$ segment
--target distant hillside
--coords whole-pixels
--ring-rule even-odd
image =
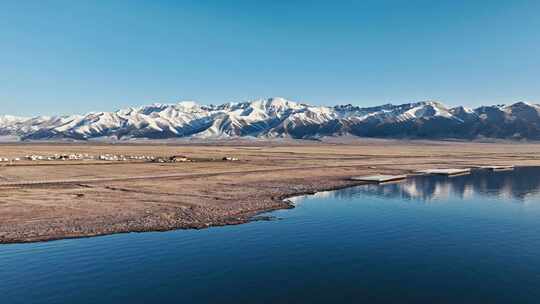
[[[449,138],[468,139],[487,138],[510,139],[540,139],[540,106],[530,103],[520,102],[510,105],[484,106],[474,109],[462,107],[449,108],[436,101],[426,101],[397,105],[388,104],[377,107],[362,108],[350,105],[340,105],[332,107],[310,105],[293,102],[280,97],[241,103],[229,103],[217,106],[209,106],[199,105],[193,102],[182,102],[175,104],[160,104],[124,109],[113,112],[101,112],[79,115],[27,118],[11,116],[0,116],[0,136],[17,136],[23,140],[73,139],[82,140],[99,138],[124,139],[144,138],[159,139],[183,137],[202,138],[252,137],[263,138],[294,138],[309,139],[331,136],[351,135],[362,137],[395,138],[417,138],[434,139]]]

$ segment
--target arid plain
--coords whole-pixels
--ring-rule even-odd
[[[261,212],[292,207],[285,199],[292,196],[351,186],[360,183],[349,180],[353,176],[376,174],[410,174],[419,169],[442,168],[459,168],[484,165],[512,165],[521,166],[540,165],[540,144],[511,142],[493,143],[473,143],[441,141],[352,140],[345,142],[285,141],[238,141],[206,143],[188,142],[164,143],[0,143],[0,156],[19,157],[30,154],[52,155],[66,153],[144,155],[163,157],[182,155],[194,161],[166,163],[142,161],[24,161],[0,165],[0,243],[30,242],[127,232],[160,231],[182,228],[196,228],[245,223]],[[234,161],[225,161],[223,157],[238,158]]]

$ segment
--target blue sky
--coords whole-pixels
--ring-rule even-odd
[[[122,107],[159,102],[194,100],[206,104],[245,100],[260,97],[279,96],[314,104],[352,103],[358,105],[372,105],[438,98],[449,105],[469,105],[508,103],[520,100],[540,102],[540,1],[459,1],[383,1],[158,1],[9,1],[3,0],[0,11],[0,113],[26,115],[114,110]]]

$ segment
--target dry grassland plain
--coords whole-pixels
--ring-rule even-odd
[[[508,142],[498,143],[477,143],[429,141],[354,140],[347,142],[285,141],[238,141],[207,143],[180,142],[174,143],[8,143],[0,144],[0,157],[18,157],[33,153],[47,155],[66,153],[149,155],[161,156],[184,155],[197,161],[177,163],[82,161],[45,161],[37,162],[23,161],[10,165],[0,165],[0,243],[31,242],[128,232],[161,231],[183,228],[194,228],[245,223],[261,212],[292,207],[285,199],[292,196],[352,186],[359,183],[348,179],[353,176],[375,174],[407,174],[419,169],[442,168],[461,168],[479,165],[515,165],[519,166],[540,165],[540,144]],[[224,156],[239,158],[239,161],[221,161]]]

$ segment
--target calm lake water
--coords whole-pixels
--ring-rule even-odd
[[[95,238],[0,246],[0,303],[331,303],[539,303],[540,293],[540,168],[521,168],[511,172],[476,172],[471,175],[451,178],[437,177],[416,177],[402,183],[380,186],[363,186],[294,199],[298,208],[270,213],[280,220],[200,230],[115,235]]]

